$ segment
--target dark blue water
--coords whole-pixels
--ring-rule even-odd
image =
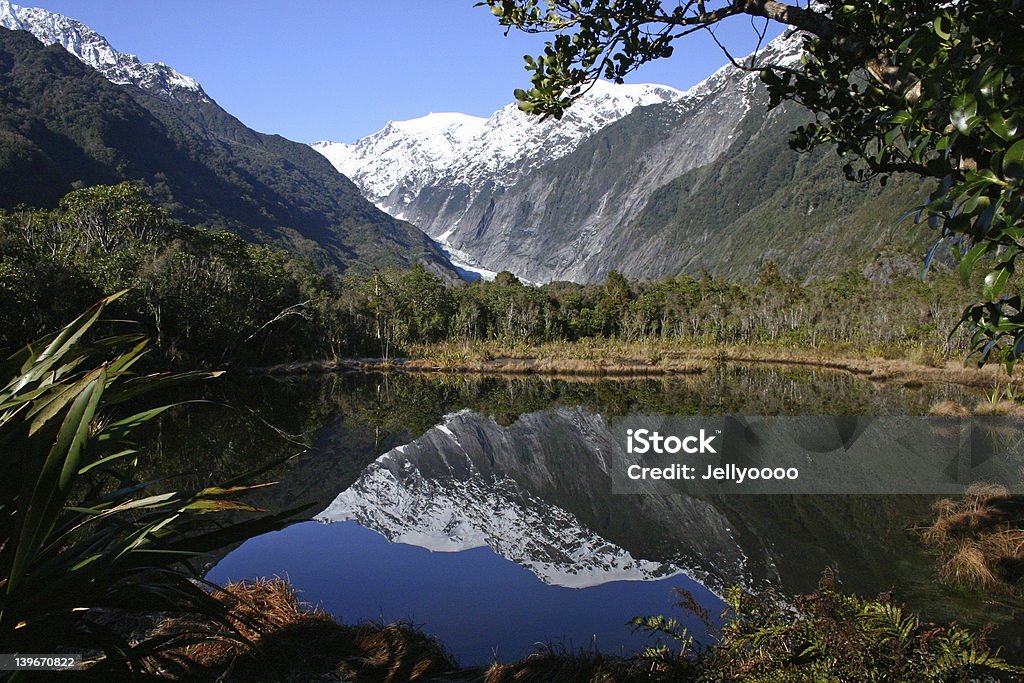
[[[312,447],[279,475],[279,485],[258,491],[253,504],[278,512],[308,502],[309,514],[326,509],[342,492],[355,491],[354,510],[341,510],[339,519],[358,519],[393,538],[416,539],[421,532],[443,544],[449,520],[455,547],[467,533],[513,542],[503,534],[511,527],[526,546],[506,555],[554,563],[560,572],[599,566],[608,549],[657,564],[683,562],[713,576],[717,585],[770,581],[789,595],[814,590],[826,566],[838,571],[845,589],[866,596],[889,590],[928,620],[966,622],[976,627],[997,619],[996,640],[1010,652],[1021,649],[1019,614],[953,595],[937,586],[932,558],[906,531],[907,525],[929,516],[930,500],[913,497],[733,496],[711,501],[709,511],[681,499],[652,501],[642,497],[614,496],[599,454],[601,425],[589,421],[588,414],[919,414],[938,400],[970,401],[948,387],[914,391],[837,375],[738,369],[729,370],[667,381],[583,384],[485,379],[456,384],[409,376],[382,378],[357,375],[279,383],[264,379],[238,389],[284,432],[306,434]],[[307,601],[321,606],[343,622],[409,620],[437,638],[466,666],[515,661],[544,643],[629,655],[658,642],[632,632],[626,623],[634,616],[663,614],[676,617],[699,638],[705,634],[697,619],[674,606],[673,587],[684,588],[715,616],[724,608],[721,600],[685,575],[650,581],[619,581],[578,589],[546,584],[529,570],[483,547],[450,554],[391,542],[377,532],[348,521],[328,525],[310,522],[250,540],[222,560],[208,575],[216,583],[279,575],[288,577]],[[250,457],[275,443],[248,423],[205,426],[183,421],[179,434],[181,453],[236,452],[241,460],[217,464],[229,475],[251,466]],[[468,407],[455,438],[432,428]],[[581,405],[583,427],[574,427],[575,412],[551,417],[548,412]],[[520,526],[491,523],[507,509]],[[267,455],[290,455],[295,444],[287,442]],[[382,468],[376,460],[390,451],[394,469]],[[211,450],[207,437],[222,439]]]
[[[463,665],[485,665],[495,661],[510,662],[528,654],[545,641],[570,648],[593,647],[606,653],[629,655],[656,641],[632,633],[626,623],[634,616],[657,614],[675,615],[694,634],[704,633],[699,621],[673,606],[675,587],[687,589],[716,616],[723,606],[720,600],[697,582],[683,575],[655,581],[620,581],[579,589],[547,585],[528,570],[483,547],[455,553],[432,552],[415,546],[389,543],[384,537],[351,521],[326,525],[308,521],[280,531],[252,539],[226,557],[207,576],[216,583],[266,576],[286,576],[301,593],[302,600],[321,606],[345,624],[366,620],[409,620],[440,639]]]

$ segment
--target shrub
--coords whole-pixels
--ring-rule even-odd
[[[970,681],[984,677],[1024,671],[1009,664],[986,645],[984,638],[954,624],[942,626],[924,623],[885,596],[870,600],[840,592],[832,575],[826,574],[816,592],[788,601],[772,590],[754,594],[735,587],[728,591],[724,626],[720,629],[717,642],[705,649],[696,648],[692,635],[663,617],[634,618],[635,629],[669,636],[675,647],[663,645],[645,652],[663,672],[674,674],[676,680],[746,681],[755,683],[837,681]]]
[[[0,452],[4,453],[5,476],[0,481],[0,652],[84,653],[97,670],[137,670],[144,658],[192,637],[186,633],[146,636],[159,614],[200,614],[230,628],[223,602],[216,599],[190,561],[198,555],[282,525],[286,513],[215,527],[204,518],[205,512],[255,510],[235,498],[249,488],[235,482],[194,492],[164,490],[164,482],[137,482],[130,476],[137,453],[129,440],[133,430],[171,407],[142,405],[153,392],[183,382],[210,377],[218,373],[135,375],[132,370],[146,351],[146,340],[120,335],[86,343],[87,335],[106,307],[124,293],[104,299],[57,334],[25,348],[3,366],[0,383]]]

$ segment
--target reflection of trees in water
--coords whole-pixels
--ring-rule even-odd
[[[156,456],[142,465],[154,476],[201,470],[210,482],[304,450],[294,440],[309,444],[309,451],[264,476],[282,483],[261,493],[256,503],[275,510],[309,501],[322,510],[382,453],[412,441],[442,421],[444,415],[467,408],[507,427],[526,414],[576,405],[606,416],[633,414],[922,414],[938,400],[966,401],[967,390],[954,386],[929,386],[919,389],[874,384],[852,375],[817,369],[722,366],[691,376],[573,382],[537,377],[510,379],[464,375],[345,374],[279,378],[239,377],[209,385],[205,399],[230,406],[188,406],[163,419],[150,435]],[[932,564],[905,531],[907,525],[926,516],[929,499],[912,497],[799,496],[733,496],[710,502],[730,522],[732,533],[750,559],[751,576],[780,576],[786,591],[811,590],[825,566],[836,566],[849,589],[871,593],[891,588],[930,618],[986,619],[1004,616],[981,613],[970,598],[945,595],[935,584]],[[622,502],[604,501],[605,519],[633,524],[598,531],[638,557],[670,562],[687,540],[682,530],[662,532],[641,529],[643,517],[657,518],[662,525],[671,525],[671,516],[617,508]],[[562,500],[555,489],[538,493],[578,515],[588,526],[601,526],[602,515],[585,512],[592,504]],[[643,506],[659,508],[654,501],[638,501]]]
[[[699,415],[704,414],[770,415],[815,414],[853,415],[922,414],[938,400],[965,400],[967,389],[955,386],[928,386],[918,389],[874,384],[852,375],[816,369],[734,367],[721,365],[696,375],[628,380],[567,381],[538,377],[508,379],[458,374],[431,375],[331,374],[285,378],[240,376],[209,384],[204,398],[218,405],[186,406],[165,417],[149,434],[154,456],[144,465],[156,475],[196,470],[196,459],[200,470],[212,480],[303,450],[297,443],[313,443],[322,429],[330,424],[349,432],[370,432],[375,450],[399,437],[413,439],[438,423],[445,414],[466,408],[495,417],[499,424],[512,424],[520,415],[559,406],[581,406],[606,416],[637,414]]]

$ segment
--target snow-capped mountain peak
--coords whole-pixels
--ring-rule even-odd
[[[27,8],[12,4],[9,0],[0,0],[0,26],[8,29],[28,31],[46,45],[60,44],[69,52],[112,82],[121,85],[134,85],[164,96],[173,97],[184,95],[206,101],[211,101],[198,82],[163,63],[143,63],[134,55],[119,52],[100,34],[85,24],[60,14],[39,8]]]
[[[568,112],[578,112],[580,119],[596,119],[596,123],[600,124],[602,118],[616,120],[631,112],[637,107],[677,100],[684,96],[684,92],[668,86],[653,84],[617,84],[603,80],[597,80],[588,87],[583,95]]]
[[[327,141],[315,143],[312,147],[327,157],[340,172],[351,177],[359,172],[362,185],[383,193],[417,172],[425,175],[440,172],[458,156],[458,150],[469,141],[482,134],[488,119],[457,113],[432,113],[425,116],[409,120],[389,122],[383,129],[353,144],[337,143]],[[365,159],[376,159],[372,173],[359,171],[365,166]]]
[[[416,135],[414,128],[394,123],[352,144],[318,143],[315,148],[358,185],[365,196],[386,212],[411,222],[437,241],[456,265],[484,274],[508,270],[524,281],[572,280],[582,282],[599,279],[612,267],[619,268],[624,258],[649,263],[664,250],[641,257],[630,252],[621,230],[644,213],[655,192],[678,177],[715,161],[746,135],[743,124],[750,115],[765,120],[756,110],[765,105],[764,88],[757,73],[728,64],[684,92],[664,85],[620,85],[597,80],[559,119],[530,117],[511,102],[481,123],[476,118],[456,139],[444,138],[442,121],[429,128],[429,135]],[[788,30],[748,57],[750,67],[768,64],[794,66],[802,62],[803,35]]]
[[[391,122],[379,131],[350,144],[326,141],[314,144],[314,148],[328,158],[338,170],[353,179],[370,199],[387,211],[400,217],[403,205],[426,185],[442,178],[455,183],[464,183],[472,191],[483,183],[497,182],[505,186],[512,185],[520,174],[539,163],[546,163],[572,152],[582,140],[641,106],[674,101],[683,97],[683,92],[670,87],[650,84],[619,85],[598,80],[559,121],[552,119],[542,121],[521,112],[515,104],[506,105],[486,119],[462,114],[431,114],[414,120]]]
[[[431,113],[422,117],[403,121],[395,121],[390,124],[393,128],[411,134],[431,135],[439,132],[450,133],[464,137],[466,132],[478,133],[480,128],[487,119],[456,112]]]

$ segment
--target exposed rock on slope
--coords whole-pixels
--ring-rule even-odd
[[[630,86],[657,96],[628,100],[633,106],[611,107],[616,115],[593,116],[595,105],[585,98],[561,122],[531,123],[511,105],[487,121],[460,120],[455,134],[446,137],[431,120],[393,125],[353,145],[320,144],[315,147],[356,180],[365,194],[385,210],[412,221],[464,259],[492,271],[509,270],[529,281],[601,281],[612,267],[634,278],[656,278],[706,270],[735,277],[752,277],[768,258],[798,277],[830,275],[874,254],[882,244],[905,238],[892,230],[901,214],[923,194],[921,182],[901,180],[880,191],[876,186],[848,184],[831,149],[800,156],[788,148],[788,132],[807,119],[791,106],[767,112],[767,94],[757,75],[728,66],[685,93],[659,91],[656,86]],[[789,65],[800,59],[800,36],[787,33],[769,44],[760,59]],[[529,143],[505,144],[530,130]],[[597,94],[603,97],[615,87],[601,84]]]

